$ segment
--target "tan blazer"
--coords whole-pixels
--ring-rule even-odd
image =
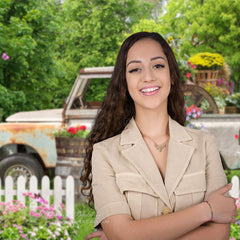
[[[92,159],[92,169],[93,179],[92,183],[95,206],[97,213],[95,221],[95,227],[107,217],[118,214],[130,214],[135,220],[161,215],[164,209],[169,208],[173,211],[177,211],[198,203],[204,200],[210,193],[226,184],[226,177],[222,167],[216,142],[215,137],[202,131],[183,127],[169,117],[170,140],[169,143],[167,164],[165,182],[163,182],[160,172],[133,118],[122,133],[99,143],[95,144]]]

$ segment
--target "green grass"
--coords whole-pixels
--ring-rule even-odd
[[[94,224],[95,214],[95,210],[89,207],[87,204],[83,203],[77,203],[75,206],[75,221],[79,227],[78,231],[75,237],[73,237],[73,240],[84,240],[86,236],[94,230]],[[96,239],[98,238],[93,238]]]
[[[227,178],[229,184],[231,182],[231,178],[235,175],[239,177],[240,180],[240,170],[230,170],[229,174],[227,171],[225,171]]]

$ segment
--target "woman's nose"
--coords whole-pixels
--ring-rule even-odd
[[[152,69],[145,69],[143,77],[143,81],[148,82],[154,81],[155,80],[155,76]]]

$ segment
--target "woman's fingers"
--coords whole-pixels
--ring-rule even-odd
[[[85,240],[89,240],[93,238],[100,237],[100,239],[98,240],[104,240],[107,238],[104,238],[105,236],[104,232],[102,230],[99,230],[95,231],[91,233],[86,236]]]
[[[228,184],[216,191],[216,193],[223,194],[224,194],[230,191],[232,187],[232,183],[230,183]]]

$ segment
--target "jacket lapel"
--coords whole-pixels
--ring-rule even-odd
[[[131,162],[138,171],[153,190],[161,199],[168,207],[172,209],[172,207],[169,199],[173,193],[184,174],[190,161],[192,155],[195,149],[192,144],[192,139],[183,127],[169,117],[170,138],[168,152],[167,167],[165,177],[165,185],[164,183],[159,170],[146,144],[143,139],[141,134],[133,118],[121,134],[121,138],[122,152],[123,156]]]
[[[159,196],[166,205],[171,209],[169,198],[160,173],[156,164],[145,142],[144,141],[140,132],[136,125],[135,121],[132,119],[121,135],[121,144],[123,147],[122,153],[125,158],[134,165],[134,166],[138,171],[153,190],[157,196]]]
[[[170,198],[184,174],[188,166],[193,153],[195,148],[192,143],[192,139],[191,137],[183,127],[176,122],[169,118],[170,139],[168,152],[167,167],[165,177],[165,184],[168,194],[169,198]]]

